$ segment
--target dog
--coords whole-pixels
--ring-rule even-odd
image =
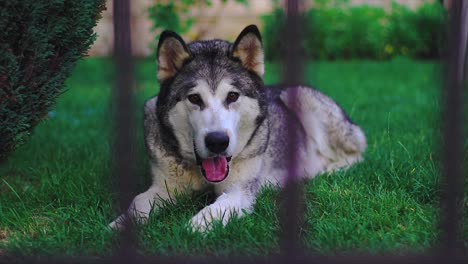
[[[292,134],[297,142],[295,148],[296,170],[301,178],[310,178],[318,174],[348,167],[361,160],[366,146],[366,138],[361,128],[354,124],[346,114],[334,101],[317,90],[304,86],[276,88],[265,86],[263,82],[264,68],[264,55],[260,32],[254,24],[244,29],[233,43],[222,40],[196,41],[188,44],[175,32],[165,30],[160,36],[157,51],[157,78],[160,84],[160,93],[146,102],[144,108],[144,126],[146,147],[149,155],[153,183],[147,191],[136,196],[127,211],[109,225],[114,229],[121,229],[126,218],[130,216],[144,223],[153,207],[157,208],[165,200],[174,199],[174,193],[190,193],[212,186],[217,197],[215,201],[198,212],[189,222],[193,231],[209,232],[214,221],[221,221],[225,226],[233,215],[240,217],[252,211],[258,193],[265,184],[285,185],[288,169],[288,154],[289,140]],[[292,121],[297,124],[291,134],[288,130]]]

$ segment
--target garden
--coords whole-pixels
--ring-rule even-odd
[[[303,184],[304,217],[301,221],[300,240],[307,251],[329,254],[359,251],[374,254],[390,252],[423,253],[438,247],[441,185],[441,113],[442,57],[444,53],[444,28],[447,14],[445,8],[437,1],[426,3],[414,10],[394,2],[391,12],[380,7],[364,5],[350,6],[343,0],[331,5],[328,1],[316,1],[316,5],[304,13],[305,28],[303,45],[307,58],[303,77],[307,84],[320,90],[335,100],[365,132],[368,146],[363,161],[346,170],[317,176]],[[0,83],[0,255],[36,255],[109,256],[119,245],[119,234],[108,228],[108,224],[120,213],[117,203],[117,183],[112,171],[112,92],[115,76],[112,59],[93,57],[80,58],[94,40],[92,29],[102,8],[102,1],[86,1],[85,8],[76,1],[52,1],[48,4],[38,4],[33,12],[20,1],[11,1],[9,7],[24,10],[24,17],[13,29],[10,23],[0,23]],[[210,193],[201,192],[194,198],[181,195],[176,203],[168,202],[151,215],[148,224],[136,226],[138,252],[143,254],[213,256],[238,255],[265,255],[279,253],[281,191],[273,186],[262,189],[252,214],[239,219],[235,218],[224,227],[220,223],[207,235],[187,230],[187,221],[211,200]],[[136,59],[134,92],[136,99],[137,169],[135,195],[146,190],[151,182],[148,160],[143,139],[143,103],[158,92],[155,57]],[[265,84],[279,84],[282,70],[280,59],[286,47],[280,38],[285,13],[278,5],[270,14],[263,16],[264,25],[261,30],[266,52]],[[468,250],[468,181],[465,177],[462,224],[460,239]],[[0,21],[15,21],[19,19],[12,12],[0,11]],[[464,141],[464,162],[468,164],[468,141]],[[49,13],[50,21],[38,18]],[[44,24],[48,26],[46,33],[40,30]],[[158,15],[150,15],[157,24]],[[64,38],[65,32],[76,32]]]

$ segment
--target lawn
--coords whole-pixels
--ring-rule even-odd
[[[316,177],[305,184],[305,216],[302,224],[301,237],[306,248],[324,253],[356,250],[373,252],[394,251],[409,251],[423,252],[437,246],[440,153],[438,145],[440,141],[438,87],[440,80],[438,63],[398,59],[384,62],[364,61],[330,62],[317,62],[307,65],[306,82],[317,87],[336,100],[363,129],[367,135],[368,145],[364,161],[348,170]],[[67,83],[67,91],[58,100],[56,106],[36,129],[28,142],[17,150],[0,168],[0,254],[12,254],[109,255],[117,245],[118,236],[107,228],[107,224],[117,216],[115,176],[111,174],[110,153],[112,68],[110,60],[89,58],[80,63]],[[205,236],[187,231],[184,227],[189,220],[206,202],[208,195],[202,192],[194,199],[182,196],[177,204],[168,204],[151,217],[148,225],[138,227],[138,247],[140,253],[214,255],[237,254],[258,255],[278,252],[279,213],[280,195],[277,189],[265,188],[258,199],[253,214],[241,219],[235,219],[224,228],[216,227],[214,231]],[[152,60],[142,60],[137,63],[138,143],[138,174],[133,176],[137,184],[135,195],[147,189],[150,182],[142,135],[142,105],[145,100],[156,93],[158,88],[155,78],[155,66]],[[278,65],[267,64],[266,83],[276,83],[280,74]],[[468,248],[468,210],[465,210],[463,239]],[[468,192],[466,187],[464,205],[468,205]]]

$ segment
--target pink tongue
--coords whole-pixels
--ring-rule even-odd
[[[220,181],[224,179],[226,174],[227,166],[227,161],[226,157],[215,157],[217,158],[209,159],[203,159],[202,162],[202,166],[205,172],[205,175],[208,181]]]

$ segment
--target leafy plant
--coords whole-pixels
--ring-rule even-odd
[[[155,2],[148,10],[149,19],[153,22],[152,30],[157,32],[155,39],[154,47],[159,38],[159,34],[164,30],[171,30],[183,34],[187,32],[193,24],[195,20],[195,18],[189,14],[191,9],[196,6],[201,7],[209,7],[213,5],[213,0],[184,0],[180,1],[172,0],[167,1],[153,1]],[[233,0],[236,2],[246,5],[248,4],[248,0]],[[221,0],[222,5],[226,4],[229,0]]]
[[[0,160],[13,150],[16,145],[23,142],[36,124],[45,117],[57,98],[63,91],[64,81],[69,75],[75,64],[86,52],[95,39],[95,35],[92,30],[95,25],[101,11],[105,8],[103,0],[90,0],[84,1],[62,0],[41,1],[29,0],[10,0],[1,2],[0,7]]]
[[[284,10],[276,6],[270,14],[264,15],[261,17],[263,21],[264,26],[262,32],[263,43],[265,52],[265,58],[268,60],[277,60],[281,59],[281,55],[279,55],[283,53],[285,47],[285,43],[282,39],[281,35],[284,29],[285,22],[286,16]]]

